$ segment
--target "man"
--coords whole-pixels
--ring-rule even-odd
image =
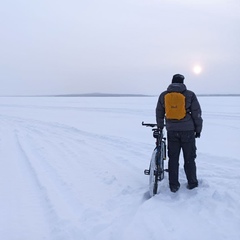
[[[162,130],[164,126],[164,120],[165,118],[167,132],[168,146],[168,153],[169,161],[168,165],[169,175],[169,186],[171,191],[174,192],[178,191],[180,184],[178,179],[179,167],[179,156],[182,148],[184,161],[184,168],[188,183],[187,188],[192,189],[199,186],[196,173],[196,165],[195,161],[196,155],[196,151],[195,138],[199,138],[201,134],[203,121],[201,115],[201,108],[196,96],[195,93],[187,89],[184,83],[184,76],[180,74],[175,74],[172,79],[172,83],[168,86],[167,90],[160,94],[156,109],[156,116],[157,126]],[[178,112],[176,114],[172,111]]]

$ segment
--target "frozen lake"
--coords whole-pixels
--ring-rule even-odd
[[[180,239],[191,240],[213,240],[240,240],[240,234],[240,171],[239,147],[240,143],[240,97],[198,97],[202,108],[204,124],[201,138],[197,140],[197,164],[200,187],[191,191],[186,189],[186,180],[181,160],[180,173],[181,189],[175,194],[171,193],[168,187],[167,177],[161,182],[158,196],[148,199],[148,177],[143,175],[143,170],[148,167],[154,142],[150,128],[141,127],[141,122],[155,122],[155,109],[158,97],[10,97],[0,97],[0,204],[1,208],[0,221],[0,238],[6,240],[44,239],[49,240],[111,240],[151,240],[159,239],[170,240]]]

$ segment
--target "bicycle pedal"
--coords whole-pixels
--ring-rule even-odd
[[[150,171],[147,169],[145,169],[144,172],[145,175],[150,175]]]

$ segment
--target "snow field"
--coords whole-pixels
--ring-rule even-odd
[[[199,98],[203,110],[204,126],[201,138],[197,139],[198,155],[197,160],[199,188],[189,191],[186,187],[186,181],[181,158],[180,173],[181,188],[176,194],[169,192],[167,177],[160,183],[159,194],[150,199],[148,193],[148,177],[143,175],[143,170],[148,166],[154,144],[151,129],[141,126],[141,121],[154,122],[154,113],[157,97],[148,98],[0,98],[0,204],[1,208],[0,221],[0,238],[7,240],[45,239],[50,240],[74,239],[114,240],[127,239],[152,240],[199,239],[240,240],[240,199],[239,195],[240,175],[240,160],[238,153],[240,126],[240,98],[203,97]]]

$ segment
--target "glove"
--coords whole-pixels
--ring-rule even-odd
[[[196,132],[195,134],[195,138],[200,138],[201,133],[200,132]]]
[[[163,124],[157,124],[157,128],[161,130],[163,130],[164,126]]]

